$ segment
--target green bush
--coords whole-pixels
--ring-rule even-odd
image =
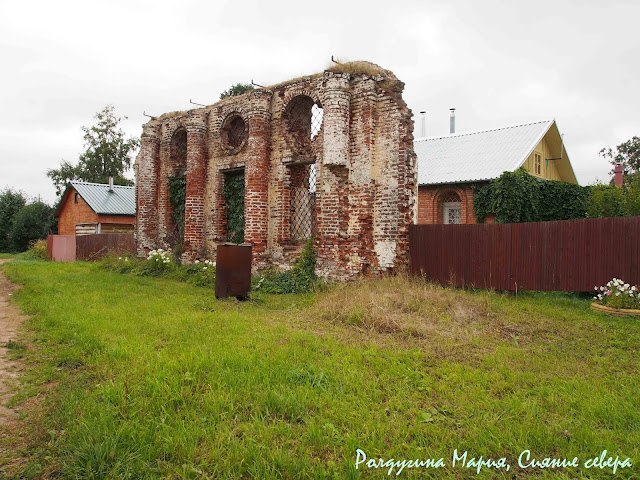
[[[591,218],[610,217],[624,216],[624,193],[622,188],[606,185],[594,185],[591,190],[591,196],[587,210],[587,216]]]
[[[35,202],[25,206],[15,215],[12,227],[9,233],[9,240],[10,246],[13,250],[21,252],[27,250],[31,242],[40,239],[45,239],[49,233],[54,233],[56,222],[54,209],[48,205],[42,202]]]
[[[216,273],[216,263],[209,260],[200,261],[196,260],[193,264],[177,266],[175,270],[170,275],[171,278],[193,284],[197,286],[208,287],[215,287]]]
[[[194,264],[186,265],[181,265],[164,250],[158,249],[149,253],[147,259],[142,259],[132,256],[112,254],[103,258],[101,262],[102,268],[119,273],[130,274],[138,276],[145,276],[164,277],[193,284],[198,286],[215,287],[216,269],[215,262],[208,260],[201,261],[197,260]]]
[[[268,293],[278,294],[291,293],[305,293],[311,291],[320,285],[319,280],[315,272],[316,259],[313,247],[313,240],[308,240],[299,258],[291,269],[285,271],[275,270],[266,271],[255,283],[254,289]]]
[[[499,178],[492,181],[488,184],[474,189],[474,212],[478,222],[483,223],[488,215],[495,215],[496,223],[514,223],[572,219],[585,217],[590,196],[590,188],[577,185],[572,183],[539,179],[528,173],[523,167],[513,172],[504,172]]]
[[[587,216],[592,218],[640,215],[640,176],[636,175],[626,176],[623,187],[617,187],[613,185],[595,185],[591,187],[591,196],[587,210]]]
[[[47,260],[47,241],[43,239],[41,239],[31,242],[29,247],[28,252],[34,259],[43,260]]]

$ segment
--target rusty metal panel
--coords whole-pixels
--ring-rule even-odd
[[[410,225],[410,272],[441,284],[465,287],[492,288],[503,290],[590,291],[597,285],[603,285],[613,277],[621,278],[630,283],[640,284],[640,216],[513,224],[443,225]]]
[[[134,237],[132,233],[103,233],[105,234],[82,235],[76,237],[76,259],[89,261],[98,260],[110,253],[116,253],[126,255],[135,255],[136,251]]]
[[[49,235],[47,241],[47,257],[53,261],[66,262],[73,262],[76,258],[76,237],[73,235]],[[51,246],[49,251],[49,245]]]
[[[215,292],[216,298],[224,298],[232,296],[242,300],[248,298],[251,287],[252,246],[247,244],[236,244],[227,243],[218,245],[216,257],[216,279]]]

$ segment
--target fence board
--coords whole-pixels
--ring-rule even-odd
[[[76,260],[98,260],[108,253],[113,252],[119,252],[123,254],[135,255],[136,251],[134,237],[132,233],[106,233],[102,234],[84,235],[76,237]]]
[[[605,218],[519,224],[439,225],[410,225],[410,271],[442,284],[448,285],[508,290],[591,291],[595,285],[603,285],[614,277],[621,278],[630,283],[640,284],[640,217]]]

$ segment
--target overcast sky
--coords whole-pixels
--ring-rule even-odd
[[[393,71],[406,85],[404,97],[414,113],[417,135],[420,131],[420,110],[427,110],[427,136],[448,133],[449,107],[457,107],[457,132],[477,130],[556,118],[580,184],[608,179],[609,165],[597,155],[602,146],[616,145],[640,133],[640,42],[637,30],[640,1],[437,1],[357,2],[203,1],[16,1],[0,0],[0,107],[0,189],[8,186],[54,203],[55,191],[44,171],[58,166],[62,159],[75,163],[83,149],[81,126],[93,124],[93,115],[107,104],[114,104],[118,115],[129,116],[123,127],[132,135],[140,136],[144,110],[151,115],[192,108],[188,101],[213,104],[221,92],[239,81],[267,85],[325,69],[333,55],[346,60],[368,60]]]

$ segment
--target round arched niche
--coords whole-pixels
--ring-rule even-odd
[[[231,112],[223,121],[220,134],[222,147],[229,156],[240,152],[247,143],[248,135],[248,124],[238,112]]]

